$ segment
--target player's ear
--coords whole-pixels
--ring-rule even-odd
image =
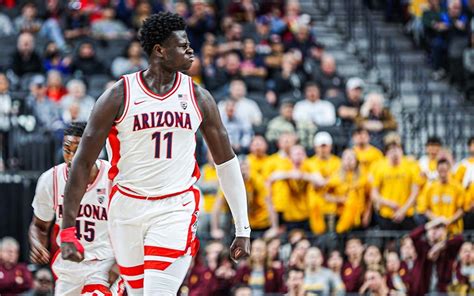
[[[164,56],[164,51],[165,51],[164,47],[163,47],[159,44],[155,44],[153,48],[153,52],[155,52],[155,53],[158,57],[163,58]]]

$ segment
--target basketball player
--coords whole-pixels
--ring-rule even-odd
[[[50,261],[57,280],[55,290],[55,295],[75,295],[86,294],[111,295],[108,282],[110,271],[115,262],[111,245],[108,237],[107,222],[107,207],[111,185],[107,175],[110,164],[101,160],[96,160],[91,168],[87,177],[87,189],[82,199],[75,224],[77,238],[85,252],[85,260],[79,263],[65,260],[58,256],[59,250]],[[34,199],[32,205],[34,209],[34,214],[29,233],[31,250],[30,257],[32,262],[39,264],[47,264],[50,260],[50,255],[47,249],[48,239],[48,231],[56,216],[56,227],[60,227],[63,218],[64,208],[64,191],[73,158],[82,136],[86,123],[72,123],[64,132],[63,151],[64,163],[58,165],[45,172],[39,178]]]
[[[199,177],[199,170],[194,156],[196,144],[195,135],[199,127],[215,161],[218,178],[232,213],[236,228],[236,237],[231,246],[231,258],[237,260],[248,256],[250,247],[250,230],[245,189],[238,161],[230,146],[226,130],[223,126],[215,101],[208,91],[194,84],[190,77],[182,73],[191,67],[194,57],[185,29],[185,22],[180,16],[168,12],[153,15],[144,21],[140,34],[141,44],[148,56],[150,67],[146,70],[126,75],[100,96],[93,110],[73,164],[66,187],[61,250],[63,259],[80,262],[84,257],[80,243],[74,235],[74,223],[81,198],[86,189],[89,173],[108,136],[108,150],[112,166],[108,176],[113,182],[109,212],[109,233],[120,272],[126,282],[128,292],[132,295],[176,295],[190,264],[192,256],[198,251],[198,241],[195,237],[200,195],[194,184]]]

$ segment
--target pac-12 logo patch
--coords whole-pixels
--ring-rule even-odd
[[[98,200],[101,205],[104,201],[105,199],[105,196],[98,196]]]
[[[180,104],[183,110],[186,110],[188,105],[187,101],[188,99],[188,98],[187,94],[178,94],[178,98],[180,99]]]

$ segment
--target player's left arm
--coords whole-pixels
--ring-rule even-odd
[[[233,151],[229,141],[227,132],[221,120],[217,106],[213,97],[207,90],[195,85],[195,94],[203,118],[200,130],[209,148],[216,165],[216,169],[220,185],[230,209],[235,222],[236,232],[236,237],[231,246],[231,257],[236,260],[247,257],[250,252],[250,226],[248,217],[246,192],[239,162]]]

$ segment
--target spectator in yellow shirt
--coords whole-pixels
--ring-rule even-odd
[[[449,173],[451,167],[449,161],[446,159],[440,159],[437,163],[438,179],[430,183],[424,193],[424,198],[426,206],[425,214],[429,220],[433,220],[437,218],[442,217],[446,219],[446,224],[448,227],[448,231],[452,234],[458,234],[462,232],[463,228],[462,218],[464,211],[464,191],[461,185],[457,181],[450,178]]]
[[[267,143],[264,137],[260,135],[255,135],[252,140],[249,148],[250,152],[247,157],[249,164],[251,170],[255,171],[259,175],[263,176],[263,171],[266,163],[268,159],[267,151],[268,147]]]
[[[413,218],[414,212],[414,206],[419,190],[418,180],[419,180],[418,170],[411,160],[404,158],[400,142],[394,139],[385,143],[386,147],[386,159],[378,164],[373,176],[371,196],[375,206],[378,211],[378,221],[379,225],[382,230],[410,230],[417,226]]]
[[[471,137],[468,141],[469,153],[469,157],[465,159],[462,160],[457,166],[455,170],[455,179],[459,182],[461,183],[464,188],[468,188],[472,182],[473,184],[474,182],[474,137]]]
[[[426,181],[430,182],[436,180],[438,176],[437,165],[438,157],[441,151],[442,147],[442,143],[440,137],[432,136],[434,137],[429,137],[426,143],[425,147],[426,155],[422,156],[419,160],[419,164],[421,171],[422,175]]]
[[[270,192],[273,201],[278,201],[278,198],[284,198],[285,202],[282,214],[283,221],[288,231],[295,229],[300,229],[309,230],[309,225],[308,220],[310,215],[309,210],[308,188],[316,181],[313,175],[306,173],[302,168],[303,163],[306,158],[306,153],[304,147],[300,145],[297,145],[291,148],[290,153],[291,166],[279,169],[272,173],[269,179],[269,184],[280,184],[279,192],[274,191],[272,186]]]
[[[263,177],[267,182],[269,178],[276,170],[290,170],[292,166],[291,162],[289,158],[290,149],[295,145],[297,139],[295,133],[284,133],[279,137],[278,143],[279,151],[269,156],[264,166],[263,171]],[[275,182],[271,184],[271,191],[275,193],[272,196],[272,203],[276,212],[278,213],[280,221],[281,220],[283,211],[285,208],[287,203],[285,195],[281,193],[282,182]]]
[[[352,139],[354,146],[353,148],[357,158],[359,165],[360,173],[364,176],[368,176],[369,171],[371,166],[376,162],[384,158],[383,153],[379,149],[372,145],[370,145],[370,136],[368,131],[364,128],[358,128],[354,130],[352,135]]]
[[[355,152],[350,149],[346,149],[342,155],[342,164],[341,169],[330,178],[327,185],[328,191],[325,195],[326,202],[333,205],[336,214],[334,218],[328,220],[331,225],[327,226],[329,230],[334,230],[338,233],[346,232],[355,227],[364,226],[368,225],[371,213],[371,201],[366,199],[369,195],[368,186],[366,177],[361,174]]]
[[[268,195],[267,188],[265,187],[265,183],[261,175],[257,174],[256,171],[251,169],[248,159],[241,159],[240,164],[242,174],[246,190],[247,196],[249,219],[250,225],[252,229],[252,237],[260,237],[263,235],[266,237],[275,237],[278,233],[278,219]],[[214,239],[221,239],[226,235],[220,228],[219,217],[220,219],[219,211],[225,203],[224,197],[221,193],[217,199],[213,210],[211,224],[212,230],[211,232]]]
[[[474,230],[474,183],[471,183],[471,184],[468,189],[465,197],[464,206],[464,212],[465,210],[464,219],[464,226],[465,230]]]

